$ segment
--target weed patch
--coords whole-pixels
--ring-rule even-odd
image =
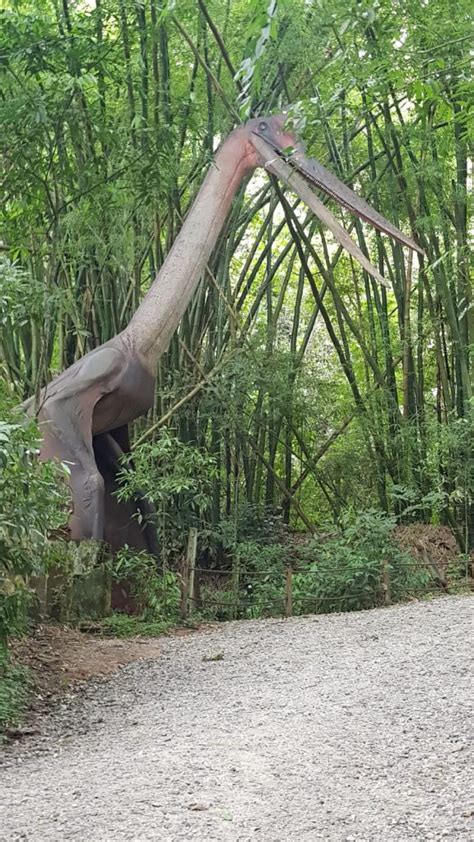
[[[20,723],[27,707],[32,684],[30,674],[28,669],[19,665],[15,664],[4,645],[0,645],[0,740],[7,729]]]

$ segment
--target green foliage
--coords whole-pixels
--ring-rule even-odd
[[[26,621],[28,608],[33,598],[33,594],[26,584],[25,579],[21,576],[13,576],[5,571],[2,564],[0,567],[0,645],[5,643],[9,636],[21,634],[25,631]]]
[[[289,545],[275,543],[264,545],[255,541],[241,543],[236,547],[241,571],[241,581],[246,591],[244,598],[246,614],[254,617],[278,615],[282,613],[284,605],[285,566],[288,562]]]
[[[210,619],[234,619],[238,617],[280,616],[285,609],[286,568],[290,565],[294,570],[292,578],[293,614],[324,613],[367,609],[385,604],[384,571],[389,572],[391,596],[393,602],[424,595],[430,588],[436,591],[438,585],[433,577],[433,573],[399,548],[394,539],[395,518],[374,510],[358,513],[348,511],[344,513],[342,528],[330,538],[313,540],[296,549],[288,543],[261,544],[256,540],[236,544],[234,548],[234,570],[238,571],[238,588],[229,588],[227,584],[221,589],[204,586],[201,590],[202,603],[201,616]]]
[[[26,668],[13,663],[4,642],[0,641],[0,743],[2,735],[7,728],[18,725],[27,706],[31,684],[30,676]]]
[[[252,616],[249,610],[249,602],[244,594],[238,593],[231,588],[215,587],[214,588],[204,585],[201,589],[201,594],[202,604],[197,612],[192,616],[203,621],[217,621],[222,622],[231,621],[236,619],[247,618]]]
[[[227,551],[235,552],[246,560],[250,559],[254,548],[264,545],[272,545],[284,540],[287,530],[280,513],[274,511],[272,507],[249,503],[243,500],[237,508],[232,518],[221,518],[218,527],[211,535],[211,540],[222,547]]]
[[[390,281],[391,289],[383,292],[341,254],[326,231],[298,207],[298,244],[308,258],[311,283],[286,222],[288,210],[266,177],[258,176],[238,194],[199,288],[160,365],[153,418],[134,430],[142,438],[150,422],[173,427],[134,449],[134,469],[123,468],[123,497],[142,491],[156,506],[164,560],[179,557],[191,526],[199,528],[199,547],[223,565],[241,544],[251,543],[262,578],[281,563],[259,552],[273,540],[284,544],[278,519],[295,529],[347,532],[344,510],[380,510],[401,520],[449,523],[465,552],[473,546],[472,389],[473,307],[469,282],[467,153],[472,137],[469,41],[471,6],[466,0],[376,0],[245,0],[222,2],[189,3],[60,3],[25,1],[0,11],[2,207],[0,279],[0,367],[10,387],[31,395],[59,369],[123,329],[170,249],[216,146],[236,122],[236,114],[261,116],[291,102],[291,123],[304,133],[307,149],[424,247],[424,263],[357,222],[352,235]],[[366,603],[375,597],[375,555],[365,546],[355,551],[341,536],[342,582],[314,587],[314,597],[336,605],[355,583],[364,590]],[[271,577],[257,592],[267,611],[277,588]],[[321,549],[320,567],[330,579],[330,561]]]
[[[112,562],[112,575],[114,580],[120,582],[125,581],[131,585],[131,594],[135,601],[138,615],[143,622],[170,624],[177,621],[180,601],[180,591],[179,582],[176,575],[169,570],[158,574],[156,559],[148,555],[144,552],[138,553],[126,548],[117,553]]]
[[[390,578],[391,596],[394,602],[423,592],[430,584],[434,586],[432,574],[421,567],[406,553],[400,550],[393,537],[395,519],[377,511],[371,510],[358,514],[351,512],[346,513],[342,530],[339,534],[321,544],[316,541],[310,543],[302,556],[308,564],[308,570],[293,576],[294,592],[294,604],[296,613],[324,612],[346,610],[358,610],[383,604],[384,598],[382,583],[383,564],[387,566]]]
[[[12,423],[0,422],[0,462],[2,470],[0,477],[0,497],[2,504],[0,516],[0,552],[3,563],[8,570],[23,574],[39,571],[42,561],[42,554],[48,533],[64,524],[66,509],[64,500],[65,485],[61,486],[57,478],[62,474],[53,462],[40,462],[37,457],[40,443],[40,437],[36,424],[32,421],[20,419]]]
[[[115,613],[101,620],[100,625],[103,634],[109,637],[129,638],[132,637],[158,637],[166,633],[173,625],[173,620],[159,619],[145,620],[141,617],[119,613]]]
[[[212,483],[216,473],[215,462],[212,456],[196,446],[182,441],[164,429],[157,440],[151,443],[145,442],[135,448],[133,454],[133,465],[125,464],[119,475],[120,487],[117,495],[119,499],[133,499],[139,492],[155,507],[163,555],[163,559],[179,555],[185,545],[190,528],[195,526],[203,530],[205,516],[212,502]]]
[[[15,412],[7,410],[7,420],[0,422],[0,640],[5,640],[9,634],[21,631],[25,621],[27,604],[31,596],[27,584],[28,576],[42,572],[47,564],[49,535],[66,521],[68,512],[68,496],[64,479],[64,469],[52,462],[40,462],[37,457],[40,441],[39,431],[36,424]]]
[[[0,324],[2,328],[2,339],[5,335],[4,331],[7,324],[18,329],[24,327],[31,318],[42,318],[48,301],[47,290],[38,281],[34,281],[31,277],[20,265],[16,265],[3,255],[0,255]]]
[[[277,30],[277,16],[278,6],[283,4],[274,0],[270,0],[266,4],[255,3],[253,14],[247,26],[247,48],[251,46],[251,53],[243,59],[235,78],[242,83],[242,90],[240,95],[241,115],[244,120],[250,116],[251,102],[262,92],[262,72],[264,64],[262,60],[270,39],[275,37]]]

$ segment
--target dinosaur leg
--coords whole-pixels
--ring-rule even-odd
[[[145,550],[158,558],[158,544],[155,526],[153,522],[154,509],[139,492],[135,500],[119,501],[115,494],[118,487],[117,474],[122,466],[121,459],[129,448],[128,430],[126,426],[93,437],[93,446],[96,462],[105,484],[104,538],[114,552],[126,545],[138,550]],[[142,514],[141,522],[137,515]]]
[[[91,538],[101,541],[104,534],[104,482],[96,463],[93,448],[94,411],[98,402],[106,395],[111,398],[109,412],[120,414],[121,404],[117,392],[117,387],[126,362],[122,353],[114,347],[103,346],[89,354],[60,375],[43,390],[41,397],[42,401],[38,417],[43,438],[40,459],[52,458],[67,463],[70,473],[69,481],[73,499],[73,511],[70,522],[71,538],[78,540]],[[27,405],[27,411],[31,411],[31,407]]]
[[[88,539],[102,540],[104,531],[104,482],[96,464],[92,444],[92,407],[78,398],[65,400],[62,398],[50,400],[41,412],[40,427],[43,437],[41,459],[53,458],[66,464],[70,473],[69,480],[73,501],[73,511],[70,521],[71,538],[75,540]]]
[[[143,493],[138,492],[136,502],[138,508],[142,516],[143,525],[142,529],[145,536],[147,547],[147,551],[158,559],[160,559],[160,550],[156,525],[157,517],[157,513],[154,504],[147,499]],[[131,449],[128,424],[112,430],[110,434],[121,450],[121,455],[127,454],[127,463],[133,467],[133,458],[129,456]]]

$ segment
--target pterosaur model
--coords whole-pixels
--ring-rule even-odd
[[[221,145],[178,235],[155,280],[126,328],[111,340],[90,352],[58,376],[44,388],[40,398],[39,418],[43,440],[41,459],[54,458],[69,463],[73,508],[70,524],[71,537],[77,540],[90,538],[106,541],[115,549],[125,544],[155,551],[153,530],[145,526],[142,531],[132,512],[147,507],[143,500],[134,505],[119,504],[112,493],[121,455],[129,449],[128,424],[153,406],[157,362],[166,349],[202,275],[226,218],[234,195],[244,177],[258,167],[263,167],[289,185],[331,230],[340,244],[356,258],[363,267],[379,281],[386,284],[384,280],[309,186],[314,185],[356,214],[409,248],[420,250],[413,240],[406,236],[316,161],[307,158],[294,135],[285,129],[285,114],[252,120],[234,130]],[[31,413],[34,404],[30,399],[26,407]]]

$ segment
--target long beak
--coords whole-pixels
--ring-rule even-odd
[[[382,216],[318,162],[305,156],[299,149],[292,155],[290,164],[282,156],[282,152],[271,145],[258,134],[254,133],[253,143],[265,160],[265,168],[285,182],[333,233],[336,239],[360,264],[368,272],[382,285],[390,287],[387,281],[371,263],[330,211],[317,197],[309,186],[309,181],[339,203],[379,230],[387,234],[400,243],[423,254],[419,246],[412,240]]]

